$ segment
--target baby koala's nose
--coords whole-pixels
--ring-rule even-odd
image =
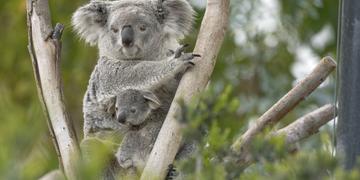
[[[117,121],[120,123],[124,124],[126,120],[126,116],[125,112],[120,112],[117,117]]]
[[[133,28],[129,25],[125,25],[127,26],[124,26],[121,32],[122,43],[124,45],[122,46],[129,47],[133,46],[134,36],[134,32]]]

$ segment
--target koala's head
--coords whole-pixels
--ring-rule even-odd
[[[144,123],[149,116],[152,110],[159,108],[162,105],[156,95],[149,91],[146,91],[129,89],[121,92],[117,94],[115,98],[112,102],[114,102],[113,107],[112,105],[113,110],[112,110],[114,118],[120,123],[130,126],[138,126]]]
[[[173,43],[182,38],[190,31],[193,23],[194,12],[192,8],[186,0],[129,0],[99,1],[93,1],[79,8],[74,14],[72,18],[72,23],[79,36],[92,45],[98,45],[101,56],[108,56],[112,58],[126,60],[132,60],[150,58],[154,58],[171,43]]]

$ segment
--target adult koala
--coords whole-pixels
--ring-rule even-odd
[[[98,108],[103,107],[95,105],[107,98],[115,95],[122,90],[127,89],[154,89],[155,86],[165,91],[159,99],[168,98],[172,99],[177,88],[180,77],[187,68],[193,64],[192,60],[196,55],[189,53],[182,53],[182,48],[169,57],[169,50],[177,49],[179,46],[177,40],[183,38],[191,29],[193,22],[194,11],[186,0],[159,0],[155,1],[147,0],[119,0],[117,1],[93,1],[79,8],[73,15],[72,22],[75,30],[81,38],[91,45],[98,45],[100,58],[91,76],[85,96],[83,109],[84,113],[84,132],[85,138],[89,133],[94,133],[103,129],[121,129],[121,124],[113,121],[113,118],[103,116],[98,114]],[[101,113],[106,110],[100,109]]]

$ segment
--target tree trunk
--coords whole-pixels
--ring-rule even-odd
[[[59,24],[53,29],[51,24],[51,20],[48,2],[47,0],[27,0],[27,18],[29,43],[28,47],[32,60],[33,68],[39,97],[48,122],[49,129],[57,152],[58,153],[60,166],[64,171],[68,179],[75,179],[75,167],[77,160],[79,150],[77,141],[72,124],[65,109],[60,72],[60,58],[61,44],[60,39],[63,28],[63,26]]]
[[[179,102],[181,99],[186,104],[190,103],[191,99],[202,91],[203,91],[207,84],[214,68],[216,60],[216,58],[222,44],[228,23],[229,9],[229,0],[208,0],[205,14],[201,26],[194,51],[194,53],[200,54],[203,57],[195,60],[196,65],[184,75],[180,83],[173,102],[161,129],[158,136],[141,177],[142,180],[161,179],[165,177],[168,165],[172,164],[181,142],[181,129],[176,119],[180,115],[181,109]]]

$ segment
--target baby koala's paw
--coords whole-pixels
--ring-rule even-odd
[[[118,162],[121,168],[122,167],[124,169],[129,169],[134,166],[134,163],[132,159],[128,158],[124,158],[120,157],[119,159],[118,157]]]

